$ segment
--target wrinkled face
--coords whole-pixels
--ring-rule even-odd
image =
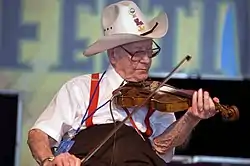
[[[156,51],[152,49],[153,40],[145,40],[128,44],[120,46],[108,51],[109,58],[111,63],[114,67],[115,69],[125,80],[130,81],[135,81],[133,82],[141,81],[147,79],[149,70],[151,66],[152,60],[152,56]]]

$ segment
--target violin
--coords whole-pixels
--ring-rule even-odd
[[[143,105],[149,108],[150,107],[159,111],[164,112],[177,112],[187,110],[192,104],[192,96],[195,90],[178,89],[174,87],[167,84],[163,84],[157,92]],[[129,82],[123,86],[120,87],[113,92],[113,97],[114,95],[113,101],[116,106],[124,108],[128,108],[140,106],[151,93],[161,84],[157,81],[153,81],[147,80],[149,81],[138,82],[140,83],[133,82]],[[237,107],[235,106],[222,105],[222,104],[214,102],[216,110],[221,113],[224,120],[230,121],[234,121],[239,119],[239,112]]]

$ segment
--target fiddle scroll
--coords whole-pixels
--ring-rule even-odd
[[[159,111],[164,112],[177,112],[187,110],[192,104],[192,96],[195,90],[190,90],[178,89],[172,86],[165,84],[152,96],[144,106],[153,108]],[[143,81],[145,82],[136,83],[130,82],[119,88],[114,92],[114,101],[115,105],[119,107],[123,107],[127,108],[136,107],[142,104],[142,103],[155,88],[159,86],[160,82],[156,81]],[[224,120],[230,121],[234,121],[239,119],[239,112],[236,106],[223,105],[219,103],[214,102],[217,111],[220,112]]]

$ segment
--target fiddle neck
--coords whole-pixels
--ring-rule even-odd
[[[158,90],[161,92],[170,93],[183,97],[190,99],[192,99],[192,98],[194,91],[195,90],[189,90],[177,89],[174,87],[169,85],[165,85],[163,86]]]

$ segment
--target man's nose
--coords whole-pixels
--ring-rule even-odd
[[[149,56],[151,55],[146,54],[142,57],[141,62],[148,63],[150,63],[151,59]]]

